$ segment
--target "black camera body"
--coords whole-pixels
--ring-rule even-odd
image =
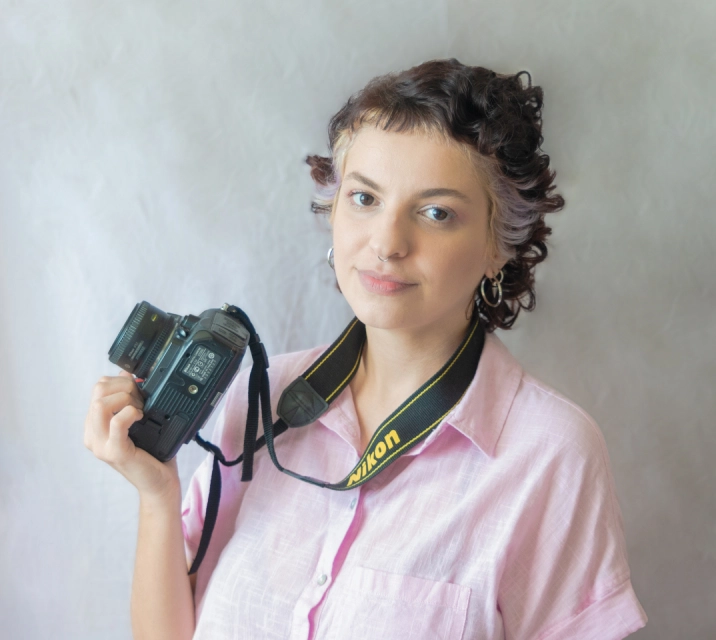
[[[238,372],[250,338],[250,332],[239,319],[236,307],[226,304],[220,309],[208,309],[197,316],[166,313],[144,301],[136,305],[109,351],[109,360],[136,376],[138,388],[145,400],[143,418],[130,426],[129,435],[137,447],[142,448],[161,461],[173,459],[182,444],[190,442],[204,425]]]

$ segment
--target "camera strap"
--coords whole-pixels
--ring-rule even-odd
[[[341,481],[332,483],[299,474],[283,467],[277,459],[274,438],[290,428],[299,428],[315,422],[328,409],[331,402],[343,391],[357,371],[366,337],[365,326],[355,318],[331,346],[300,376],[283,391],[277,409],[279,419],[273,423],[268,376],[268,359],[265,349],[248,318],[239,308],[229,307],[250,332],[249,346],[253,359],[248,391],[248,408],[243,454],[228,462],[218,447],[196,435],[195,439],[200,446],[214,454],[212,473],[202,536],[189,575],[195,573],[204,557],[216,522],[221,490],[220,464],[233,466],[243,462],[242,481],[250,481],[252,477],[254,451],[265,444],[275,467],[294,478],[325,488],[339,491],[352,489],[368,481],[400,456],[428,437],[461,399],[475,375],[485,339],[485,332],[476,309],[466,335],[460,345],[442,368],[404,402],[378,427],[354,469]],[[257,439],[259,404],[265,434]]]

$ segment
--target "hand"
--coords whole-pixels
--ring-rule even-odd
[[[84,428],[84,444],[99,459],[105,462],[118,471],[138,489],[141,498],[149,500],[164,500],[181,492],[176,459],[163,463],[135,445],[127,433],[131,425],[142,418],[144,401],[132,375],[122,370],[119,375],[114,377],[104,376],[94,385],[91,401]]]

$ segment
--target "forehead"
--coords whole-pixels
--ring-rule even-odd
[[[438,133],[385,131],[372,126],[366,126],[357,131],[344,159],[342,176],[356,171],[385,187],[391,186],[421,189],[436,187],[454,188],[477,196],[482,190],[480,177],[468,154],[455,142],[447,140]]]

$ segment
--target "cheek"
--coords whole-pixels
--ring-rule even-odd
[[[362,249],[365,245],[362,239],[360,231],[348,222],[340,219],[337,214],[333,227],[334,266],[335,276],[339,287],[344,296],[352,300],[351,294],[354,277],[353,270],[363,262],[360,257]]]
[[[348,259],[358,251],[366,243],[366,230],[365,225],[360,225],[353,222],[339,211],[336,211],[333,221],[332,227],[333,237],[333,244],[336,255],[337,262],[343,262]]]
[[[425,268],[431,270],[435,277],[433,284],[445,291],[453,291],[461,294],[467,290],[474,290],[486,268],[485,261],[483,255],[484,249],[481,245],[474,243],[462,243],[458,246],[453,245],[444,247],[431,247],[425,263]]]

